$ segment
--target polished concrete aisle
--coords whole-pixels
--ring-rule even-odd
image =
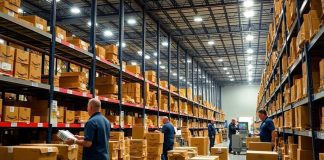
[[[245,152],[241,153],[244,155],[239,155],[229,154],[229,160],[246,160]],[[226,142],[223,143],[218,145],[215,146],[217,146],[228,147],[228,143]]]

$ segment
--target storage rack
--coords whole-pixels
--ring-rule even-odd
[[[324,92],[323,90],[317,93],[313,93],[312,70],[311,64],[312,62],[312,57],[316,56],[314,52],[322,49],[324,37],[324,27],[321,26],[315,37],[305,44],[302,52],[291,66],[287,69],[287,73],[283,75],[282,72],[283,71],[282,66],[283,65],[289,66],[287,59],[287,64],[282,64],[282,58],[283,54],[289,55],[290,53],[289,45],[293,36],[296,36],[301,27],[303,14],[308,12],[310,9],[309,3],[310,5],[311,0],[297,0],[296,9],[296,17],[292,24],[290,31],[287,31],[286,12],[286,5],[287,1],[283,0],[282,9],[280,13],[279,22],[278,26],[275,26],[276,30],[274,38],[272,42],[271,42],[269,55],[266,60],[266,64],[268,67],[272,52],[276,47],[276,43],[278,40],[278,36],[281,29],[281,25],[284,25],[284,31],[282,31],[285,35],[282,48],[277,55],[279,55],[270,74],[269,78],[264,85],[263,92],[261,92],[261,98],[258,103],[258,107],[257,110],[264,109],[269,110],[270,105],[272,101],[276,99],[277,93],[283,93],[283,89],[284,85],[288,83],[290,92],[291,94],[292,79],[292,75],[296,74],[296,70],[301,67],[301,66],[304,61],[307,65],[307,95],[310,95],[286,106],[285,107],[283,102],[279,109],[274,112],[268,117],[273,117],[281,115],[284,119],[284,113],[299,106],[304,105],[308,105],[310,112],[309,112],[311,119],[311,130],[307,130],[305,131],[292,129],[282,128],[278,128],[277,131],[283,134],[283,138],[288,135],[305,136],[312,138],[314,160],[319,160],[319,140],[324,140],[324,132],[317,129],[319,124],[318,113],[320,107],[318,103],[324,99]],[[269,92],[270,82],[275,79],[275,74],[279,72],[279,85],[275,87],[273,92],[267,100],[266,96],[267,92]],[[281,100],[284,102],[284,95],[282,94]],[[281,124],[284,126],[284,120]],[[256,121],[259,123],[261,121]],[[293,140],[296,142],[296,139]]]
[[[12,77],[0,76],[1,86],[6,88],[14,88],[14,90],[7,90],[11,92],[26,94],[35,96],[42,95],[47,95],[49,107],[55,106],[53,102],[56,96],[66,97],[77,100],[82,99],[84,100],[95,97],[100,99],[105,107],[112,105],[117,108],[120,115],[124,112],[124,108],[138,110],[142,110],[142,115],[145,115],[147,111],[157,113],[158,119],[161,113],[170,116],[176,116],[180,118],[193,119],[207,122],[222,113],[216,108],[211,109],[200,103],[194,101],[193,98],[201,93],[203,100],[208,100],[216,106],[220,102],[217,102],[217,87],[210,87],[218,84],[209,76],[208,80],[213,82],[207,88],[206,78],[204,84],[198,74],[201,69],[201,76],[204,70],[197,64],[194,68],[194,61],[192,58],[192,81],[194,84],[194,71],[197,70],[196,87],[197,91],[192,93],[192,99],[188,99],[188,93],[186,89],[186,97],[180,96],[179,89],[179,54],[180,46],[177,42],[177,66],[178,93],[171,92],[170,85],[167,89],[160,86],[160,70],[159,63],[157,63],[157,80],[156,84],[147,80],[143,77],[124,70],[122,61],[123,57],[123,47],[119,44],[119,66],[112,63],[106,60],[96,56],[95,43],[96,45],[95,25],[91,26],[90,43],[90,51],[85,51],[67,42],[60,39],[55,36],[56,16],[56,0],[52,0],[51,7],[51,16],[50,20],[51,28],[50,34],[35,28],[7,15],[0,13],[0,38],[36,50],[49,55],[49,84],[44,84],[18,79]],[[53,86],[54,82],[53,78],[56,71],[54,69],[54,57],[63,59],[67,61],[76,63],[86,67],[90,67],[89,85],[90,93],[85,93]],[[156,108],[146,108],[146,105],[128,103],[122,101],[122,91],[121,93],[122,80],[126,80],[132,82],[142,82],[142,96],[145,97],[144,92],[144,83],[149,83],[151,87],[157,90],[157,98],[159,102],[159,90],[169,95],[168,111],[161,111],[158,103]],[[118,86],[118,100],[108,98],[99,96],[95,96],[95,78],[96,72],[114,75],[119,77]],[[85,124],[43,123],[7,122],[0,122],[0,128],[45,128],[48,130],[47,135],[47,142],[51,143],[53,128],[83,128]],[[205,118],[197,116],[191,116],[187,114],[182,114],[178,108],[179,113],[170,111],[170,97],[177,97],[179,108],[179,102],[184,101],[192,104],[192,107],[196,107],[205,111],[209,110],[214,112],[214,116]],[[124,30],[124,0],[120,0],[119,25],[119,36],[118,42],[122,45]],[[139,4],[142,8],[143,21],[141,42],[142,46],[142,53],[145,53],[146,31],[146,9],[144,4]],[[157,62],[160,60],[160,35],[161,29],[160,22],[156,20],[157,26]],[[171,40],[172,36],[168,33],[168,82],[170,82]],[[96,0],[91,0],[91,23],[95,24],[97,8]],[[188,89],[188,80],[189,66],[188,62],[189,56],[187,49],[185,53],[186,59],[185,80]],[[132,128],[132,126],[121,124],[121,116],[119,118],[119,124],[113,125],[112,128],[120,130]],[[143,76],[145,71],[145,61],[144,54],[142,54],[142,66],[141,71]],[[208,128],[207,127],[189,128],[193,130],[203,130]],[[158,126],[149,126],[149,128],[158,129],[159,123]],[[225,123],[222,121],[217,121],[217,123]],[[32,45],[37,43],[37,47]],[[205,72],[204,76],[208,77]]]

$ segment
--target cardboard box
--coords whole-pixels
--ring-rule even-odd
[[[106,51],[104,47],[97,45],[96,46],[96,55],[99,57],[103,59],[106,59]]]
[[[15,60],[14,72],[14,76],[17,78],[19,78],[23,79],[28,80],[29,70],[29,52],[24,51],[19,49],[16,49]]]
[[[217,156],[199,156],[191,158],[188,160],[219,160],[219,157]]]
[[[17,122],[19,119],[19,114],[18,107],[10,106],[4,106],[3,109],[3,113],[2,117],[3,116],[2,120],[5,122]]]
[[[57,118],[57,122],[60,123],[64,123],[65,117],[65,108],[63,107],[58,107]]]
[[[83,123],[87,122],[90,117],[89,116],[88,112],[86,111],[75,111],[75,120],[79,123]]]
[[[0,2],[0,6],[3,7],[4,7],[16,13],[18,13],[18,7],[9,2],[10,1],[5,0],[1,0]]]
[[[0,12],[1,12],[12,17],[18,18],[18,13],[15,12],[5,7],[0,6]]]
[[[118,57],[117,55],[108,53],[106,51],[106,53],[105,57],[106,55],[105,59],[112,62],[116,64],[119,64]],[[123,70],[125,70],[126,66],[125,68],[126,65],[127,64],[123,65]]]
[[[277,160],[278,158],[278,154],[277,152],[261,151],[254,151],[248,150],[246,156],[246,160]]]
[[[324,160],[324,153],[319,153],[319,160]]]
[[[84,41],[79,38],[73,37],[67,37],[67,42],[68,42],[76,46],[76,47],[80,47],[79,48],[84,50],[87,51],[89,50],[89,45],[90,47],[89,43],[88,43]]]
[[[4,100],[0,99],[0,123],[2,120],[2,111],[3,105],[3,101]]]
[[[148,155],[161,155],[163,152],[163,144],[157,144],[154,146],[148,146],[147,151]]]
[[[30,122],[31,110],[30,108],[22,107],[18,107],[18,114],[19,116],[18,121],[21,122]]]
[[[169,160],[187,160],[188,158],[188,151],[186,150],[170,150],[167,155]]]
[[[228,148],[226,147],[212,147],[210,152],[211,152],[210,154],[215,156],[219,156],[219,160],[228,160]]]
[[[74,145],[60,144],[23,144],[23,146],[31,146],[48,147],[57,147],[58,151],[57,159],[60,160],[77,160],[78,152],[78,145]]]
[[[312,138],[311,137],[299,136],[298,137],[298,149],[305,150],[313,150],[312,142]]]
[[[105,51],[106,49],[106,55],[111,54],[116,55],[117,57],[118,53],[118,46],[114,45],[106,45],[107,46],[104,46]]]
[[[96,77],[96,85],[116,85],[117,81],[116,82],[116,77],[109,75],[108,75],[104,77]]]
[[[296,127],[301,129],[302,130],[309,129],[310,127],[309,114],[309,110],[308,106],[307,106],[303,105],[305,106],[300,106],[296,108],[295,109],[295,116],[297,120],[296,121],[296,125],[295,125]]]
[[[109,140],[109,149],[110,151],[114,150],[118,150],[119,148],[119,141]]]
[[[312,69],[311,67],[312,73],[311,73],[312,75],[313,89],[313,93],[317,93],[320,86],[320,72],[319,65],[320,59],[317,58],[313,58],[312,61]],[[306,62],[304,62],[302,66],[303,78],[303,90],[302,92],[303,96],[307,96],[308,87],[307,82],[307,71]]]
[[[148,143],[151,144],[159,144],[164,142],[164,134],[162,133],[158,133],[150,132],[146,134],[146,138]]]
[[[75,111],[69,110],[65,110],[65,123],[74,123],[75,121]]]
[[[110,140],[117,141],[125,140],[124,139],[124,132],[121,132],[114,131],[110,132]]]
[[[117,94],[118,92],[118,86],[114,84],[115,85],[97,85],[96,83],[96,89],[98,89],[98,95],[102,95],[113,94]]]
[[[289,144],[288,146],[288,150],[289,156],[291,159],[297,159],[297,152],[298,144]]]
[[[300,160],[313,159],[313,151],[311,150],[305,150],[297,149],[297,160]]]
[[[29,69],[29,74],[28,79],[32,81],[40,83],[41,81],[41,74],[42,60],[42,56],[37,54],[32,53],[28,54],[30,55],[29,60],[30,58]]]
[[[208,137],[193,137],[191,138],[190,139],[190,147],[197,147],[198,149],[198,155],[206,155],[208,154],[209,146],[209,141]]]
[[[249,144],[252,142],[260,142],[260,137],[248,137],[247,136],[246,141],[247,148],[249,148]]]
[[[40,116],[31,116],[31,122],[36,123],[40,123],[41,121],[40,120]]]
[[[4,146],[0,147],[0,152],[3,157],[4,157],[3,160],[23,160],[21,159],[28,160],[45,160],[43,159],[50,160],[56,160],[57,158],[58,151],[57,147],[50,147],[30,146],[9,146],[5,147]]]
[[[136,65],[126,65],[126,71],[136,74],[140,75],[141,73],[141,71],[140,66]]]
[[[168,82],[166,81],[160,81],[160,86],[166,88],[168,88]]]
[[[272,143],[264,142],[250,142],[249,145],[249,150],[260,151],[272,151]]]
[[[35,27],[44,31],[47,31],[47,22],[46,20],[39,17],[35,15],[31,15],[29,16],[19,16],[19,18],[27,21],[33,24],[34,26]]]
[[[132,129],[132,138],[135,139],[145,139],[146,135],[147,131],[148,133],[147,127],[139,125],[134,125]]]

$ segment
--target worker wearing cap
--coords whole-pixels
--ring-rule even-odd
[[[210,148],[214,147],[215,142],[216,130],[214,124],[215,124],[215,120],[211,120],[210,124],[209,122],[208,125],[208,136],[210,141],[210,145],[209,148],[212,149]]]
[[[274,146],[275,134],[275,127],[273,122],[272,119],[267,116],[267,114],[266,110],[263,109],[258,111],[258,115],[260,119],[262,122],[260,126],[260,141],[263,142],[271,142]]]
[[[237,126],[235,125],[237,124],[236,119],[233,118],[230,124],[229,123],[228,132],[229,142],[230,140],[229,145],[229,153],[233,152],[232,151],[232,135],[235,135],[237,130],[238,130]]]
[[[167,152],[171,150],[173,150],[174,140],[175,135],[175,131],[174,126],[170,123],[169,118],[165,116],[162,120],[164,125],[163,125],[162,129],[162,133],[164,133],[164,137],[163,150],[162,160],[166,160],[168,159],[167,156]]]
[[[77,145],[83,146],[83,153],[82,160],[108,160],[109,158],[109,151],[108,153],[109,148],[108,143],[110,135],[110,124],[108,120],[100,113],[101,106],[101,102],[97,99],[91,99],[88,103],[88,105],[87,110],[90,117],[86,124],[85,123],[84,132],[84,136],[80,136],[76,135],[76,140],[69,139],[66,143],[70,145],[75,144],[79,144]]]

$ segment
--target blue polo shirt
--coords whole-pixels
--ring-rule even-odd
[[[216,133],[216,132],[215,128],[213,124],[209,123],[208,126],[208,134],[209,138],[215,137]]]
[[[167,122],[167,123],[163,125],[162,130],[162,131],[164,134],[164,143],[172,141],[172,142],[174,141],[174,137],[175,131],[173,125],[169,122]]]
[[[87,148],[88,147],[83,147],[83,160],[108,160],[109,158],[109,152],[108,154],[109,147],[108,140],[109,142],[110,132],[110,124],[108,120],[103,116],[102,116],[100,112],[96,112],[98,113],[93,114],[85,125],[84,132],[84,140],[87,141],[91,141],[92,143],[91,147]]]
[[[273,122],[271,118],[267,117],[262,123],[260,127],[260,138],[261,142],[272,142],[272,133],[275,129],[275,127]]]

